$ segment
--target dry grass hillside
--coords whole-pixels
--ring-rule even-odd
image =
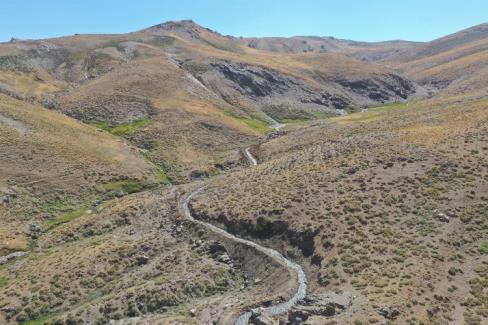
[[[234,38],[223,36],[189,21],[163,23],[138,32],[120,35],[79,35],[38,41],[18,40],[0,45],[0,91],[20,99],[37,102],[46,107],[61,111],[70,116],[126,138],[133,144],[147,152],[147,157],[166,172],[174,183],[184,182],[193,176],[219,173],[222,169],[222,157],[235,157],[237,148],[271,131],[272,118],[279,121],[314,118],[340,114],[366,106],[405,100],[426,95],[423,88],[388,68],[364,62],[336,53],[291,54],[273,53],[250,48],[239,43]]]
[[[399,324],[440,324],[444,322],[479,324],[487,321],[486,288],[488,260],[487,216],[488,171],[487,158],[488,122],[488,102],[484,100],[460,102],[458,97],[387,106],[330,120],[296,131],[253,148],[261,162],[259,166],[226,176],[212,183],[207,191],[196,198],[193,208],[199,217],[219,224],[232,232],[244,234],[278,248],[307,265],[311,290],[315,294],[337,291],[351,292],[358,297],[352,310],[335,319],[342,323],[382,322],[383,318],[377,311],[383,306],[400,311],[392,322]],[[325,319],[311,314],[309,324],[323,324]]]
[[[418,42],[396,41],[370,43],[336,39],[332,37],[314,37],[300,36],[288,38],[247,38],[236,40],[240,44],[249,48],[276,53],[294,54],[305,53],[335,53],[351,57],[368,62],[373,62],[392,67],[402,72],[411,79],[416,81],[435,92],[440,90],[452,93],[459,93],[476,91],[484,96],[486,92],[488,78],[486,68],[487,64],[488,36],[488,24],[484,23],[426,43]]]
[[[124,140],[37,105],[0,94],[0,194],[0,324],[106,324],[111,321],[144,322],[163,324],[172,323],[200,324],[216,321],[227,325],[244,308],[254,303],[254,296],[272,296],[276,286],[290,289],[294,284],[289,282],[288,275],[270,261],[264,264],[261,255],[207,232],[185,221],[178,210],[183,188],[167,188],[166,174],[144,159],[139,149],[128,146]],[[253,282],[256,277],[261,282],[259,286]]]
[[[251,48],[272,52],[292,54],[309,53],[336,53],[345,54],[363,61],[378,62],[386,61],[395,56],[400,52],[409,51],[423,43],[397,40],[399,41],[374,42],[372,43],[338,39],[333,37],[301,36],[294,36],[296,37],[284,38],[271,37],[263,38],[241,38],[238,42],[244,46]]]
[[[406,73],[406,75],[424,85],[450,93],[457,93],[476,92],[480,95],[486,96],[487,83],[488,77],[487,73],[488,53],[488,24],[484,23],[418,46],[414,50],[400,52],[390,59],[392,64]]]
[[[267,288],[253,286],[241,271],[231,263],[239,263],[235,253],[230,263],[224,263],[219,259],[225,252],[225,247],[209,234],[185,224],[177,211],[177,200],[175,191],[170,189],[154,192],[139,193],[127,197],[114,199],[69,223],[63,223],[39,234],[36,244],[28,254],[0,266],[0,324],[105,324],[115,321],[138,322],[162,324],[199,324],[220,319],[224,324],[234,317],[239,305],[248,301],[246,295],[263,295]]]
[[[4,253],[27,249],[30,236],[35,237],[36,228],[63,221],[63,218],[69,218],[72,211],[89,209],[91,205],[106,196],[114,195],[116,191],[123,192],[126,187],[141,187],[160,182],[159,170],[141,158],[136,151],[114,137],[99,132],[59,113],[0,94],[0,216],[1,220],[0,251]]]
[[[0,323],[33,325],[124,324],[230,324],[251,307],[272,306],[291,298],[299,288],[294,269],[266,250],[243,244],[184,217],[182,204],[189,193],[205,185],[189,204],[193,216],[275,250],[304,267],[308,284],[307,297],[274,320],[252,319],[255,324],[287,323],[326,324],[484,324],[488,322],[488,155],[487,32],[486,23],[427,43],[399,41],[368,43],[321,37],[263,38],[244,39],[220,34],[189,21],[163,23],[140,31],[118,35],[76,35],[44,40],[16,40],[0,44]],[[247,147],[259,163],[252,167],[246,158]],[[287,123],[278,131],[277,123]]]

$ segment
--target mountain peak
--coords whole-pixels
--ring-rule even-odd
[[[171,30],[183,28],[203,28],[203,27],[199,25],[189,18],[188,20],[170,21],[163,22],[159,24],[153,26],[148,29],[162,29]]]
[[[198,38],[202,32],[208,32],[220,35],[220,34],[208,28],[203,27],[192,20],[188,19],[189,20],[169,21],[165,22],[149,27],[143,31],[148,31],[153,33],[170,32],[175,33],[181,36],[190,36],[193,38]]]

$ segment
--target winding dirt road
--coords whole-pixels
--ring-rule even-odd
[[[247,325],[253,314],[264,314],[270,316],[282,314],[290,310],[295,304],[306,296],[307,284],[306,276],[301,266],[286,258],[276,250],[264,247],[252,241],[240,238],[233,235],[220,228],[213,225],[194,218],[191,214],[189,204],[193,197],[205,189],[205,186],[197,189],[191,193],[183,202],[182,207],[184,214],[186,218],[207,228],[216,233],[234,241],[251,247],[265,254],[286,268],[293,271],[297,277],[297,292],[288,300],[279,304],[263,308],[256,308],[240,315],[234,325]],[[248,147],[245,151],[247,157],[253,165],[257,165],[257,160],[250,152]]]

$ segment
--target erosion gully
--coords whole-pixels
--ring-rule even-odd
[[[205,185],[195,190],[188,195],[182,204],[183,211],[186,218],[205,227],[218,234],[238,243],[249,246],[263,253],[288,269],[292,271],[296,276],[296,280],[298,285],[295,294],[288,300],[284,302],[264,308],[264,307],[255,308],[240,315],[236,320],[235,325],[247,325],[253,315],[264,315],[273,316],[285,313],[306,296],[307,284],[307,279],[302,267],[298,264],[288,259],[276,250],[263,246],[255,242],[237,237],[218,227],[209,223],[193,218],[189,205],[193,197],[206,189]],[[250,148],[246,148],[244,151],[245,156],[254,167],[259,163],[250,151]],[[282,125],[277,125],[276,129],[282,128]]]

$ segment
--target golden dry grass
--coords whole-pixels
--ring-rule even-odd
[[[120,140],[108,134],[102,133],[77,121],[56,112],[0,94],[0,149],[0,187],[2,191],[2,198],[11,196],[6,205],[7,210],[0,214],[2,221],[2,249],[25,248],[28,231],[27,222],[41,219],[41,213],[51,205],[58,204],[65,196],[72,197],[78,202],[88,193],[93,193],[98,182],[107,181],[121,176],[142,181],[155,182],[157,178],[157,169]],[[63,209],[70,209],[68,205]]]
[[[473,290],[475,281],[485,281],[486,277],[473,270],[484,267],[483,256],[478,250],[482,243],[481,234],[486,227],[486,175],[488,171],[486,163],[488,113],[486,100],[465,100],[460,102],[458,97],[440,97],[405,105],[379,108],[314,124],[263,144],[255,151],[262,163],[256,167],[225,177],[212,183],[206,193],[195,199],[193,207],[202,217],[249,236],[263,239],[269,245],[290,247],[323,257],[322,263],[308,268],[311,292],[333,291],[346,288],[377,304],[391,304],[391,298],[402,311],[397,323],[407,323],[414,318],[427,324],[434,324],[443,318],[458,322],[468,321],[477,313],[484,321],[483,303],[466,307],[465,300],[471,289],[470,299],[482,299],[480,294]],[[358,319],[377,318],[376,313],[369,303],[361,304],[364,311],[354,315]],[[440,222],[436,214],[452,211],[457,215],[448,223]],[[451,244],[466,237],[473,239],[460,247]],[[455,267],[462,267],[465,276],[451,276]],[[449,307],[439,302],[433,295],[449,298]],[[311,241],[296,239],[308,233],[314,234]],[[302,264],[309,266],[309,258],[301,258]],[[465,316],[454,311],[452,306],[465,312]],[[462,262],[453,257],[459,253],[463,256]],[[288,230],[279,232],[284,222]],[[348,319],[339,317],[338,322]]]

